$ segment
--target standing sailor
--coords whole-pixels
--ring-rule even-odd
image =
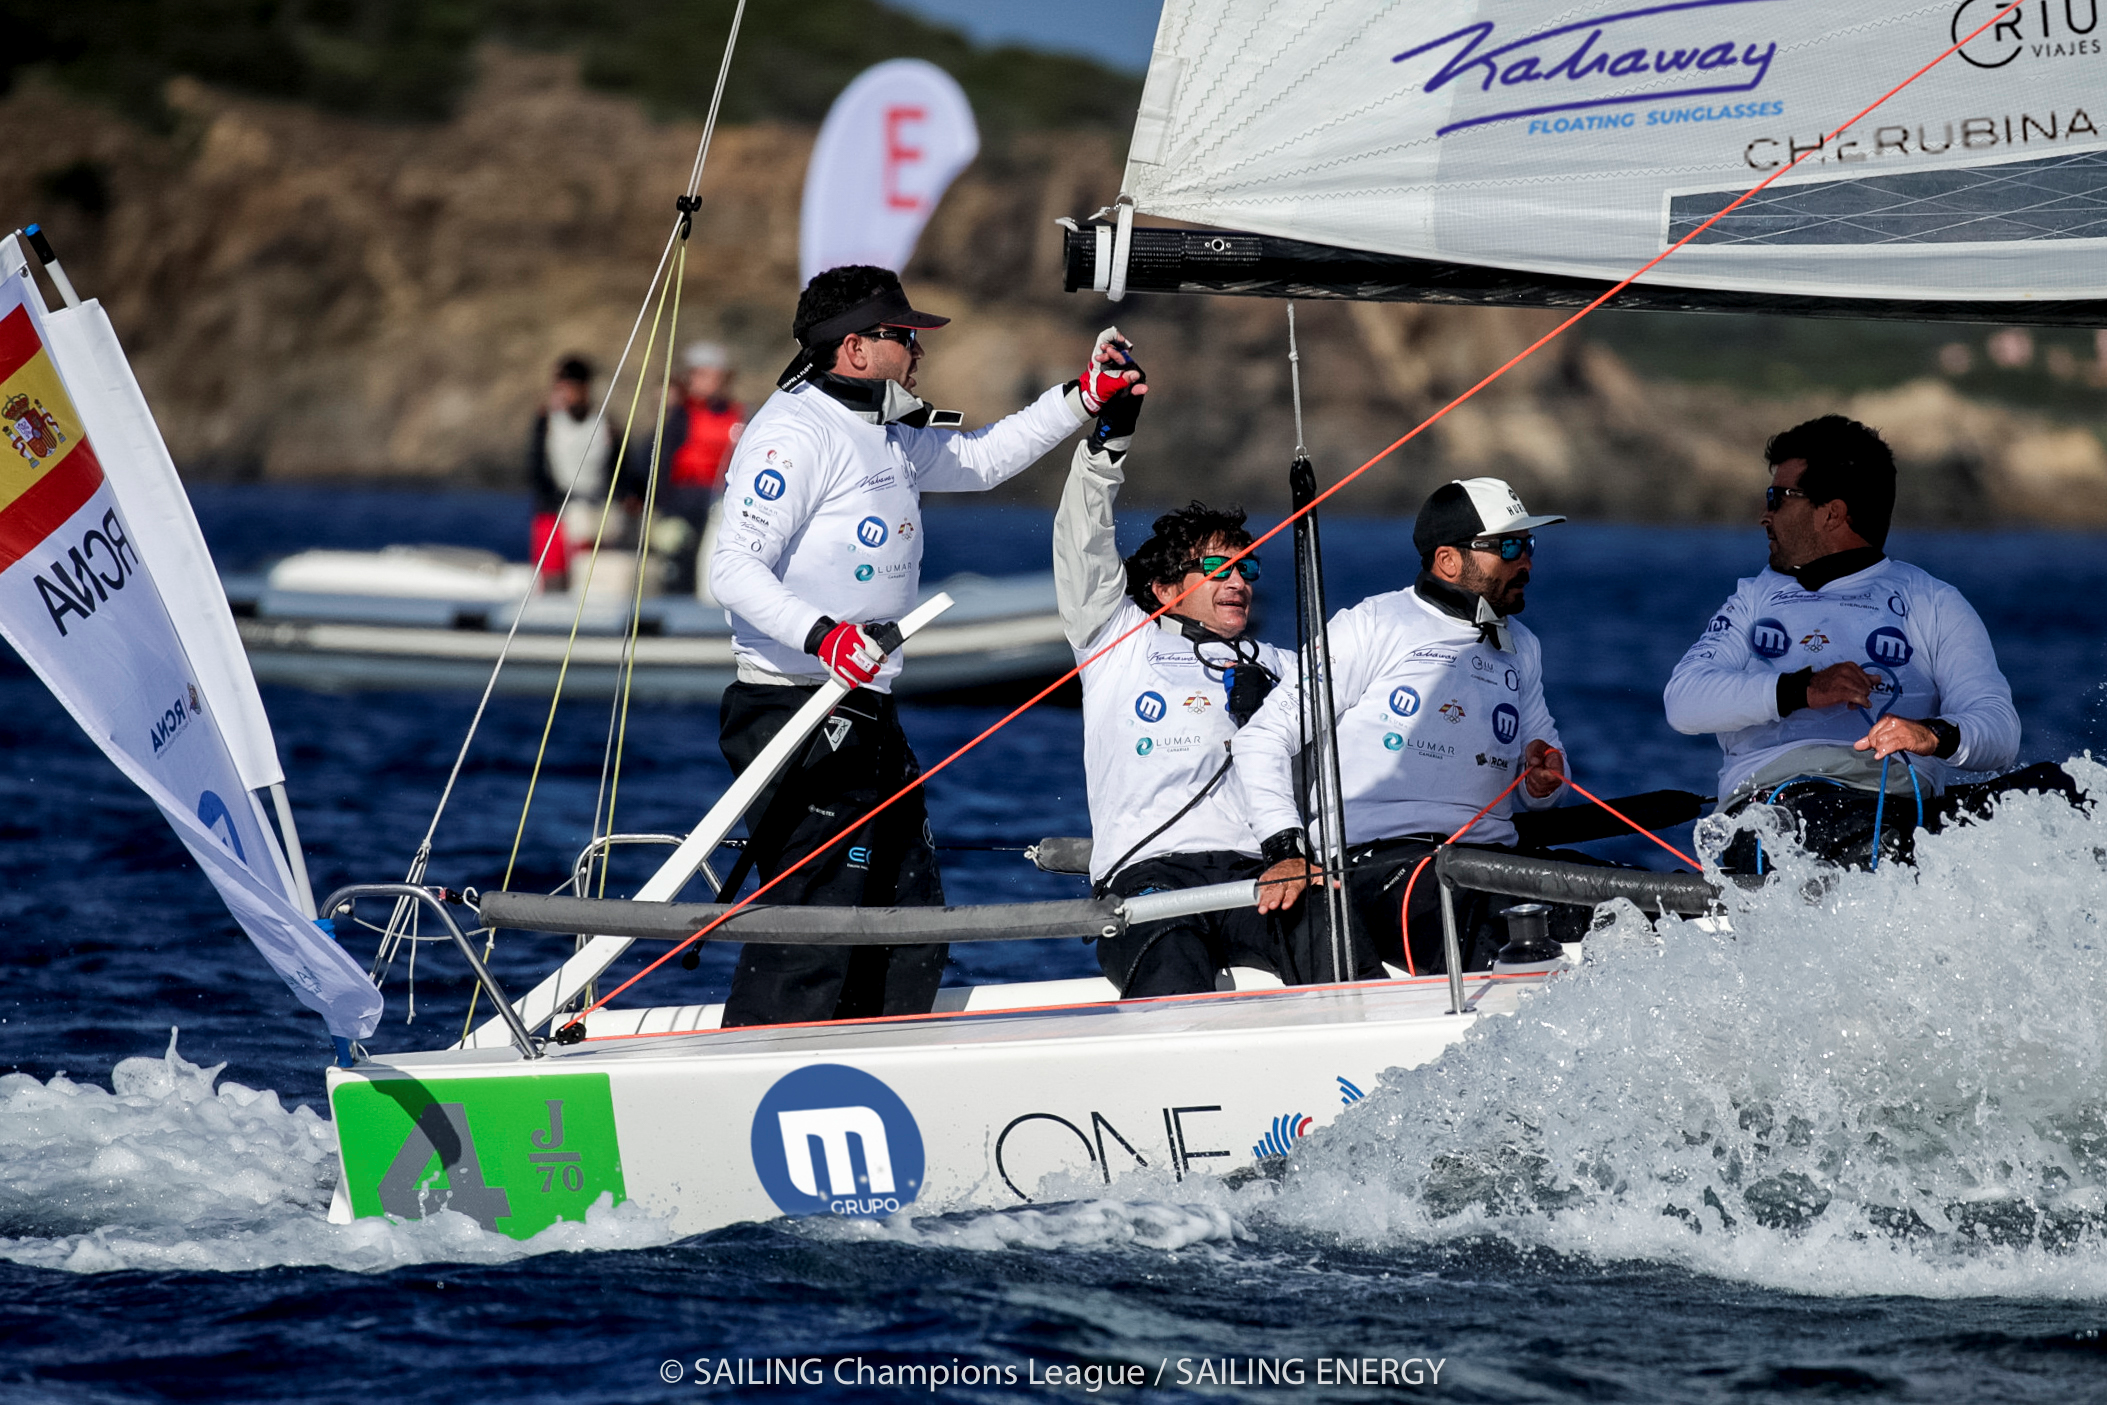
[[[800,296],[792,330],[802,348],[738,442],[727,478],[725,525],[709,566],[709,585],[731,614],[738,679],[722,696],[720,744],[733,769],[741,772],[829,674],[854,689],[749,814],[749,839],[737,876],[751,864],[766,881],[782,872],[920,774],[900,725],[890,687],[901,666],[874,642],[869,626],[898,619],[917,600],[922,552],[920,493],[988,490],[1019,473],[1088,419],[1125,380],[1119,372],[1094,367],[996,424],[967,434],[931,426],[938,414],[912,394],[922,332],[949,321],[913,310],[894,272],[849,265],[818,274]],[[928,1012],[934,1001],[947,949],[942,945],[883,947],[754,945],[742,949],[725,1012],[725,1026]],[[881,906],[942,904],[943,894],[922,793],[917,789],[771,891],[773,902]]]
[[[1769,541],[1768,569],[1743,580],[1676,668],[1664,695],[1668,722],[1684,734],[1716,733],[1724,755],[1719,781],[1720,813],[1734,813],[1758,798],[1791,812],[1807,849],[1830,862],[1873,862],[1876,824],[1885,820],[1884,851],[1904,854],[1919,823],[1936,827],[1951,770],[2000,770],[2017,760],[2020,722],[1983,622],[1957,589],[1883,553],[1897,491],[1893,453],[1874,429],[1832,414],[1775,435],[1765,447],[1772,478],[1760,520]],[[2068,777],[2051,765],[1985,784],[2001,789],[2074,789]],[[1722,857],[1729,870],[1745,871],[1758,863],[1755,837],[1744,833]]]
[[[1114,509],[1146,386],[1137,382],[1105,403],[1095,430],[1077,446],[1056,518],[1053,539],[1056,593],[1067,636],[1081,664],[1087,783],[1093,833],[1091,871],[1094,893],[1125,896],[1251,879],[1262,869],[1259,846],[1228,785],[1230,739],[1293,662],[1293,656],[1248,636],[1257,558],[1225,563],[1252,540],[1240,511],[1217,511],[1198,503],[1156,519],[1151,536],[1123,563],[1116,547]],[[1282,921],[1246,907],[1146,924],[1097,944],[1100,967],[1126,998],[1212,991],[1218,971],[1233,966],[1266,969],[1293,983],[1311,978]],[[1125,367],[1134,363],[1116,328],[1099,336],[1099,354]],[[1182,595],[1182,601],[1150,625],[1146,617]]]
[[[1533,529],[1566,520],[1559,516],[1531,516],[1506,481],[1476,477],[1442,485],[1424,503],[1412,535],[1423,565],[1413,587],[1372,597],[1337,614],[1328,627],[1344,801],[1350,903],[1367,939],[1383,959],[1420,975],[1446,971],[1437,885],[1428,879],[1413,886],[1407,945],[1401,916],[1406,887],[1417,864],[1489,803],[1469,837],[1475,846],[1516,846],[1515,794],[1493,803],[1514,781],[1524,808],[1553,806],[1566,785],[1562,746],[1543,697],[1541,645],[1519,620],[1533,561]],[[1237,775],[1252,827],[1265,838],[1266,874],[1259,909],[1295,905],[1303,878],[1316,881],[1292,775],[1300,734],[1298,688],[1280,688],[1237,739]],[[1490,928],[1487,902],[1473,898],[1460,926],[1466,968],[1487,964],[1491,953],[1473,933]]]

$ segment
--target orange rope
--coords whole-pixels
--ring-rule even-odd
[[[1702,864],[1640,825],[1568,777],[1567,785],[1627,825],[1637,833],[1647,838],[1698,871],[1702,871]]]
[[[1923,75],[2024,4],[2024,0],[2014,0],[1971,33],[1950,46],[1808,149],[1768,176],[1643,265],[1459,395],[1230,558],[1229,565],[1244,558],[1527,359],[1644,276],[1722,219],[1784,176]],[[580,1013],[573,1022],[602,1007],[758,899],[820,854],[826,852],[1044,699],[1129,638],[1154,623],[1200,587],[1196,584],[1126,631],[875,807],[683,942],[676,945]]]
[[[1401,928],[1400,936],[1409,975],[1417,976],[1416,968],[1412,962],[1409,944],[1409,904],[1412,891],[1421,872],[1436,855],[1439,849],[1453,844],[1491,810],[1505,800],[1526,777],[1526,772],[1518,775],[1501,793],[1488,803],[1416,865],[1408,882],[1401,906],[1400,920]]]

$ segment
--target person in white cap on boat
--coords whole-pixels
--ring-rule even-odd
[[[694,341],[681,355],[680,397],[666,411],[660,451],[665,470],[664,508],[658,523],[666,538],[653,544],[666,552],[675,566],[669,588],[677,594],[694,594],[712,604],[704,576],[721,525],[721,490],[733,450],[744,427],[745,408],[730,395],[735,372],[728,350],[716,341]]]
[[[1442,484],[1422,506],[1413,533],[1422,567],[1412,587],[1369,598],[1335,615],[1329,626],[1348,867],[1347,891],[1361,936],[1384,961],[1419,975],[1446,972],[1437,885],[1428,877],[1413,885],[1408,944],[1400,915],[1406,887],[1417,864],[1520,777],[1520,783],[1477,822],[1464,843],[1508,849],[1516,845],[1515,808],[1544,809],[1556,804],[1567,786],[1563,748],[1543,695],[1541,645],[1515,617],[1524,607],[1538,528],[1565,521],[1560,515],[1531,515],[1506,481],[1483,477]],[[1261,911],[1296,905],[1305,885],[1319,880],[1293,777],[1300,737],[1298,688],[1292,682],[1277,690],[1235,741],[1234,779],[1267,863],[1259,904]],[[1465,967],[1487,966],[1498,943],[1485,900],[1475,898],[1462,918]]]
[[[722,696],[720,745],[735,771],[742,770],[829,675],[854,688],[748,815],[749,840],[729,889],[752,867],[772,879],[920,774],[899,723],[891,691],[901,665],[873,640],[873,626],[899,619],[917,600],[923,545],[920,493],[989,490],[1024,470],[1096,413],[1128,376],[1094,352],[1081,377],[1050,389],[1024,409],[978,431],[956,432],[957,416],[937,412],[914,395],[921,334],[949,321],[914,309],[891,270],[851,265],[819,273],[803,290],[792,326],[801,349],[739,440],[727,478],[724,527],[709,564],[709,586],[731,616],[738,677]],[[742,949],[725,1013],[726,1026],[927,1012],[936,994],[947,949],[941,945],[889,947],[755,946]],[[770,902],[869,906],[942,905],[943,890],[919,788],[770,891]]]
[[[2014,789],[2076,790],[2061,768],[2041,765],[1992,782],[1950,787],[1954,772],[2003,770],[2017,760],[2022,729],[1982,620],[1956,588],[1884,553],[1896,496],[1894,455],[1874,429],[1839,415],[1827,415],[1775,435],[1765,447],[1771,478],[1760,520],[1769,542],[1768,568],[1742,581],[1679,663],[1664,693],[1667,721],[1680,733],[1716,733],[1724,755],[1719,784],[1720,812],[1731,814],[1759,801],[1785,809],[1809,852],[1835,863],[1874,864],[1876,852],[1907,858],[1916,827],[1932,827],[1962,803],[1980,813],[1991,794]],[[1744,831],[1722,856],[1730,871],[1761,868],[1756,837]]]
[[[1086,772],[1092,831],[1090,874],[1095,895],[1132,895],[1253,879],[1263,867],[1258,844],[1228,784],[1230,740],[1293,663],[1293,656],[1248,634],[1260,562],[1253,556],[1231,565],[1227,559],[1251,543],[1243,512],[1193,505],[1157,518],[1150,537],[1123,561],[1117,548],[1114,511],[1147,385],[1139,381],[1104,404],[1094,430],[1077,446],[1053,527],[1056,594],[1067,636],[1081,665]],[[1232,966],[1266,970],[1293,984],[1312,978],[1296,912],[1285,920],[1245,907],[1145,924],[1096,944],[1100,968],[1127,999],[1213,991],[1218,972]],[[1131,367],[1131,349],[1113,328],[1098,341]],[[1147,617],[1183,594],[1184,598],[1152,624]]]

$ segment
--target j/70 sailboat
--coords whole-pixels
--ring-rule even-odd
[[[628,901],[488,893],[482,924],[586,934],[551,976],[515,1003],[489,977],[447,891],[415,882],[342,888],[321,904],[335,918],[367,899],[391,904],[390,942],[414,908],[459,950],[498,1013],[451,1049],[371,1056],[353,1046],[377,1026],[381,995],[307,907],[289,809],[264,810],[280,779],[262,711],[178,485],[106,321],[91,303],[47,314],[13,242],[0,291],[0,381],[14,454],[0,482],[0,628],[117,764],[154,798],[295,996],[324,1015],[343,1055],[328,1082],[344,1166],[334,1216],[460,1214],[523,1237],[607,1199],[633,1201],[685,1232],[776,1213],[856,1216],[1014,1204],[1144,1171],[1176,1177],[1232,1171],[1281,1153],[1391,1068],[1430,1060],[1481,1016],[1509,1012],[1564,959],[1465,977],[1452,942],[1448,977],[1283,988],[1231,971],[1216,994],[1121,1003],[1101,980],[947,990],[930,1016],[722,1031],[716,1007],[619,1007],[594,997],[593,984],[635,940],[902,941],[1081,937],[1195,905],[1249,902],[1250,889],[974,910],[744,909],[675,904],[774,769],[824,718],[840,690],[820,695]],[[1811,0],[1707,0],[1594,12],[1529,0],[1350,8],[1260,0],[1168,0],[1118,204],[1068,235],[1070,288],[1568,304],[1587,301],[1715,216],[1767,171],[1801,164],[1617,296],[1618,305],[2097,321],[2106,291],[2094,260],[2107,173],[2091,47],[2067,62],[2043,56],[2091,14],[2075,6],[1887,3],[1838,19]],[[1445,850],[1433,877],[1443,885],[1698,914],[1717,900],[1701,878],[1505,863]],[[1306,655],[1322,655],[1315,533],[1305,514],[1297,550]],[[1892,86],[1963,37],[1968,42],[1851,130],[1837,95]],[[587,874],[614,843],[653,837],[601,834],[580,861]],[[1136,230],[1136,212],[1205,227]],[[907,637],[943,610],[941,597],[901,625]],[[1296,496],[1310,502],[1315,478],[1300,465]]]

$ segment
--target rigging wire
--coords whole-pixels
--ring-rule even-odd
[[[2024,0],[2014,0],[1976,29],[1935,56],[1809,148],[1755,185],[1460,394],[1231,557],[1231,563],[1244,558],[1350,484],[1574,326],[1813,155],[2013,11],[2019,9]],[[827,852],[1026,712],[1182,602],[1198,588],[1198,582],[1107,643],[1057,679],[804,856],[681,943],[670,945],[667,951],[587,1007],[572,1023],[582,1031],[582,1019],[654,972],[823,853]]]
[[[639,537],[628,638],[626,642],[619,702],[619,722],[613,745],[612,772],[607,781],[606,833],[613,833],[632,694],[644,588],[649,567],[656,494],[661,468],[666,418],[670,404],[671,374],[678,334],[687,245],[684,238],[677,261],[673,284],[673,309],[669,322],[661,380],[660,409],[652,444]],[[599,896],[604,897],[609,864],[602,862],[599,878]],[[595,839],[600,837],[596,823]]]
[[[442,818],[523,618],[526,605],[522,600],[492,670],[419,849],[414,883],[421,876],[438,824]],[[595,422],[596,431],[605,423],[607,408],[634,349],[661,280],[684,242],[679,229],[686,222],[685,211],[669,232],[613,372]],[[737,1],[706,120],[684,193],[689,197],[698,195],[746,5],[746,0]],[[553,544],[553,537],[537,556],[535,564],[539,573]],[[562,504],[568,506],[571,490],[567,488]]]

